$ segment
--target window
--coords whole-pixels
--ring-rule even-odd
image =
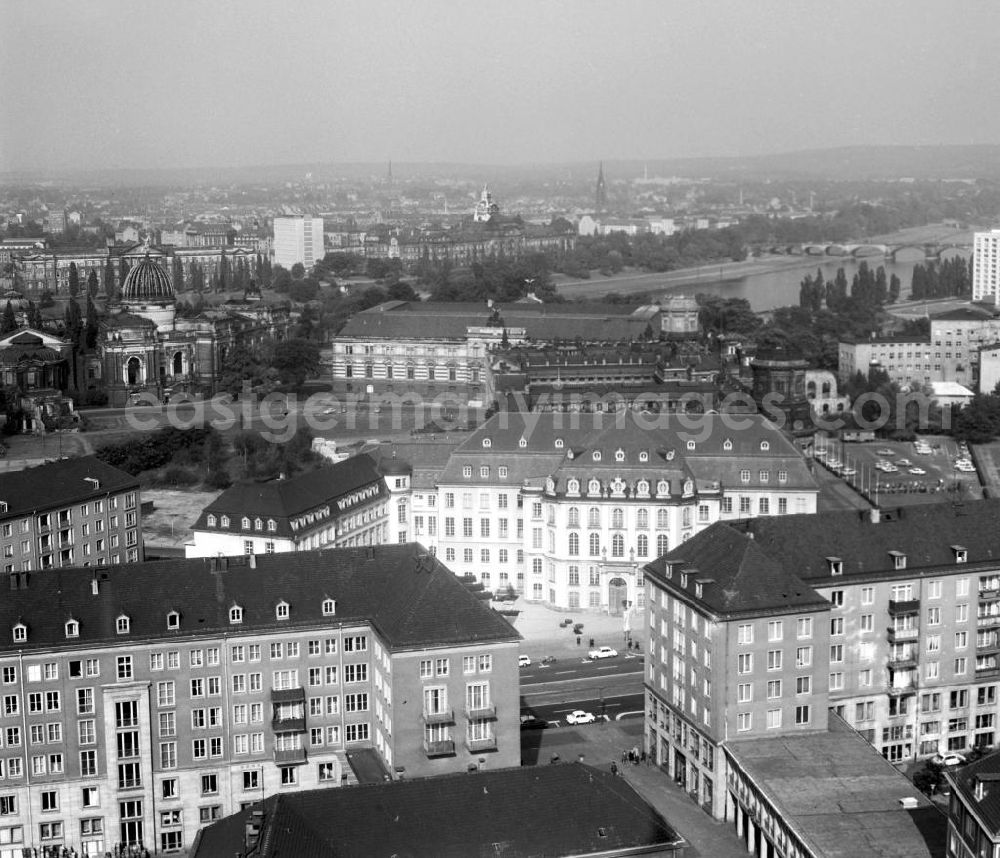
[[[753,644],[753,628],[752,624],[742,624],[738,626],[738,644],[743,645]]]
[[[740,653],[738,656],[738,673],[743,674],[747,674],[752,672],[752,653]]]
[[[243,608],[237,604],[230,607],[229,616],[229,620],[230,624],[238,624],[243,622]]]
[[[780,620],[768,622],[768,641],[773,642],[783,640],[783,622]]]
[[[752,718],[751,713],[745,712],[737,714],[737,731],[744,732],[751,730],[752,726]]]
[[[117,668],[117,677],[118,681],[127,681],[133,679],[133,663],[132,656],[125,655],[123,656],[117,656],[116,662]]]

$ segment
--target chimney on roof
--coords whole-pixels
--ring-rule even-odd
[[[99,581],[95,573],[91,581],[91,593],[95,596],[99,595],[100,590],[100,586]]]
[[[375,545],[370,545],[366,547],[366,559],[371,560],[375,559]]]
[[[903,808],[908,809],[913,809],[917,807],[918,803],[918,799],[916,797],[908,796],[899,799],[899,803]]]
[[[262,808],[253,808],[245,825],[245,847],[244,855],[249,855],[256,849],[259,842],[264,822],[264,813]]]

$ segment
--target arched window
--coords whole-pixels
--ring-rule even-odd
[[[619,558],[624,556],[624,537],[620,534],[615,534],[612,538],[612,557]]]
[[[612,520],[611,524],[612,528],[619,529],[624,528],[624,512],[622,508],[614,508],[612,511]]]
[[[176,611],[170,611],[167,615],[167,628],[171,630],[179,629],[180,625],[180,614]]]
[[[648,462],[648,451],[644,450],[639,452],[639,461],[642,463]]]
[[[217,522],[216,516],[212,514],[207,515],[207,527],[215,527]]]
[[[588,512],[588,527],[600,527],[600,509],[597,507],[591,507]]]
[[[230,624],[238,624],[242,623],[243,617],[243,610],[241,606],[237,605],[232,605],[229,611],[229,620]]]
[[[570,556],[579,556],[579,534],[575,532],[570,532],[568,540],[568,552]]]
[[[726,451],[732,451],[733,446],[731,439],[724,439],[723,448]]]
[[[688,440],[686,446],[689,451],[692,451],[696,449],[696,445],[694,440]]]
[[[127,615],[123,614],[117,617],[116,622],[116,632],[119,634],[127,634],[130,630],[130,619]]]
[[[649,518],[648,510],[644,509],[639,509],[637,512],[637,527],[641,529],[648,528]]]
[[[592,458],[594,462],[601,461],[602,456],[601,451],[595,450],[592,454]]]
[[[519,448],[526,448],[527,446],[527,439],[523,437],[519,439]]]
[[[656,539],[656,552],[657,556],[661,556],[669,551],[669,537],[665,534],[659,534]]]
[[[276,606],[276,618],[280,620],[288,619],[290,614],[290,604],[284,601],[280,601]]]
[[[490,438],[486,437],[482,439],[482,444],[483,448],[490,448],[492,443]]]
[[[28,630],[26,624],[22,623],[18,623],[13,626],[13,640],[16,642],[23,642],[27,640],[28,634]]]
[[[640,480],[636,486],[636,493],[640,496],[648,496],[649,492],[650,485],[648,481],[644,480]]]
[[[568,511],[568,526],[573,527],[579,527],[579,509],[575,507],[570,507]]]
[[[322,612],[323,616],[331,616],[335,615],[336,604],[334,599],[327,598],[322,601]]]
[[[556,438],[554,443],[556,449],[563,449],[564,445],[564,440],[561,438]]]
[[[588,494],[600,494],[601,488],[600,481],[596,479],[591,479],[588,484]]]
[[[657,509],[657,522],[656,524],[657,528],[664,529],[669,528],[669,509]]]
[[[770,446],[769,441],[765,440],[760,441],[760,447],[761,451],[769,451]]]
[[[648,556],[649,543],[648,536],[644,534],[639,534],[637,541],[637,557],[644,558]]]
[[[589,537],[589,556],[595,557],[600,555],[600,535],[596,533],[591,533]]]
[[[571,494],[575,494],[579,493],[580,487],[580,482],[576,479],[569,479],[567,486],[567,492]]]
[[[74,619],[66,620],[65,627],[65,638],[74,638],[79,636],[79,623]]]
[[[224,514],[221,518],[221,527],[226,528],[230,527],[230,517]]]
[[[251,522],[249,517],[243,517],[241,522],[241,526],[243,530],[249,530],[251,526]]]
[[[623,462],[625,459],[625,454],[624,450],[619,448],[615,453],[615,458],[616,462]]]
[[[659,480],[656,487],[656,491],[658,495],[669,495],[669,485],[668,481],[664,480]]]

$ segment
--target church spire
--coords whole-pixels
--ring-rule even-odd
[[[599,171],[597,181],[595,196],[595,213],[600,214],[607,210],[607,194],[605,180],[603,172],[603,160],[599,164]]]

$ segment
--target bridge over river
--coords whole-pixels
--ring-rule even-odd
[[[857,259],[869,257],[881,257],[893,262],[897,260],[897,255],[901,254],[908,260],[916,261],[920,258],[927,260],[939,260],[956,255],[970,256],[972,251],[972,244],[956,242],[907,243],[899,244],[814,242],[784,247],[769,248],[772,252],[821,257],[851,257]]]

